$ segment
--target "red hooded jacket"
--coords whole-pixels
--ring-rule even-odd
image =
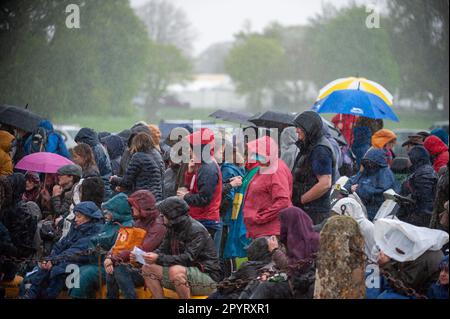
[[[284,161],[278,158],[278,147],[276,143],[272,138],[266,136],[254,141],[248,143],[248,151],[249,155],[256,154],[265,158],[269,165],[263,165],[259,171],[252,179],[245,195],[243,213],[244,211],[244,222],[247,229],[247,236],[254,239],[265,236],[280,235],[280,225],[279,214],[281,210],[292,206],[293,177],[290,170],[284,162]]]
[[[189,193],[183,198],[190,206],[189,215],[196,220],[201,220],[220,221],[220,206],[222,198],[222,174],[219,166],[213,157],[214,151],[214,145],[215,141],[213,132],[208,129],[202,129],[186,137],[190,144],[194,147],[200,145],[203,147],[208,145],[211,147],[210,158],[209,162],[203,161],[199,165],[197,170],[193,173],[185,172],[185,185],[189,188]]]
[[[424,142],[424,146],[428,151],[431,155],[434,168],[437,173],[439,173],[440,168],[447,165],[449,158],[449,153],[448,148],[442,140],[435,136],[429,136]]]

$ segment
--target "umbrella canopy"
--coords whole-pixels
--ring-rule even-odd
[[[327,97],[331,94],[336,91],[343,90],[358,90],[374,94],[383,100],[387,105],[392,106],[393,104],[393,97],[391,93],[381,85],[373,81],[363,78],[351,77],[346,78],[338,79],[330,83],[320,90],[319,96],[317,100],[318,101],[322,100]]]
[[[390,107],[378,96],[367,92],[356,90],[340,90],[332,93],[326,98],[316,103],[314,109],[319,113],[352,114],[350,115],[362,116],[375,119],[388,119],[396,122],[400,121]]]
[[[21,129],[25,131],[30,132],[34,131],[38,127],[39,123],[43,118],[27,109],[15,106],[7,105],[0,105],[0,123],[6,125],[12,126]]]
[[[15,168],[27,171],[31,171],[41,173],[56,173],[58,169],[65,165],[74,164],[73,162],[64,157],[57,154],[45,152],[40,152],[38,153],[34,153],[26,156],[16,164]]]
[[[280,131],[289,126],[292,126],[295,115],[294,113],[285,113],[270,111],[260,114],[258,114],[248,120],[250,122],[254,124],[259,127],[274,128],[278,128]]]
[[[253,114],[246,112],[239,112],[227,111],[219,109],[215,112],[208,116],[214,118],[219,119],[225,121],[236,123],[249,127],[254,125],[247,120],[253,116]]]

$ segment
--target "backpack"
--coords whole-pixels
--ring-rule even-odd
[[[115,243],[112,249],[112,254],[114,255],[122,251],[127,250],[132,250],[136,246],[141,246],[147,233],[146,230],[140,228],[134,227],[121,227],[118,232],[118,235]]]
[[[30,154],[40,152],[45,152],[46,150],[46,145],[48,140],[48,136],[47,132],[44,128],[40,127],[38,127],[32,134],[31,141]]]

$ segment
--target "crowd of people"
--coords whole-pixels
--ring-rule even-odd
[[[408,159],[397,158],[394,149],[398,139],[395,133],[383,127],[383,121],[349,115],[337,115],[332,121],[348,142],[344,145],[333,138],[321,116],[311,110],[296,116],[291,126],[284,129],[279,140],[267,133],[241,141],[239,136],[227,136],[204,128],[179,137],[176,141],[163,140],[158,126],[141,122],[117,134],[82,128],[75,138],[76,146],[69,151],[49,120],[43,121],[35,133],[2,126],[0,132],[0,286],[22,276],[19,299],[56,299],[64,293],[75,299],[95,298],[104,285],[107,298],[137,299],[136,288],[145,287],[154,298],[164,298],[166,289],[173,290],[184,300],[199,295],[217,299],[235,299],[314,298],[317,266],[321,248],[321,232],[329,221],[343,215],[349,216],[356,221],[364,238],[367,262],[391,273],[393,277],[418,294],[413,295],[393,284],[392,278],[381,278],[381,289],[367,289],[366,298],[415,298],[419,295],[434,299],[448,299],[448,134],[442,130],[418,132],[401,145],[407,149]],[[25,156],[37,152],[55,153],[72,160],[73,164],[61,166],[55,174],[19,170],[15,166]],[[409,199],[409,204],[403,204],[392,220],[408,227],[389,228],[379,223],[376,216],[385,201],[384,193],[389,190]],[[346,176],[348,181],[341,187],[348,192],[336,201],[330,200],[337,181]],[[74,265],[79,268],[79,284],[67,287],[68,268]],[[392,236],[392,250],[379,240],[379,232],[386,238]],[[187,155],[176,147],[177,143],[189,146]],[[414,238],[417,232],[425,234],[426,240]],[[177,162],[176,155],[188,159]],[[418,256],[416,245],[423,245]]]

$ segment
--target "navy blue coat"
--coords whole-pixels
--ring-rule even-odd
[[[359,169],[361,162],[362,159],[371,146],[371,139],[372,133],[369,127],[361,126],[363,127],[357,127],[355,128],[353,133],[354,139],[354,141],[352,145],[352,151],[356,158],[356,164],[358,169]]]
[[[363,172],[360,172],[351,178],[344,187],[350,191],[351,186],[358,184],[358,188],[356,192],[363,202],[367,209],[369,219],[373,220],[378,210],[384,201],[383,193],[389,189],[394,189],[397,193],[399,190],[394,174],[388,167],[385,156],[385,152],[383,150],[375,149],[370,149],[363,158],[373,163],[374,163],[376,167],[370,169],[364,168]]]
[[[89,262],[89,256],[76,255],[87,250],[90,246],[91,238],[101,232],[104,225],[96,220],[93,220],[80,226],[72,227],[67,236],[55,244],[50,255],[50,260],[54,259],[53,266],[51,270],[51,278],[65,273],[67,265],[72,263],[80,265]]]

